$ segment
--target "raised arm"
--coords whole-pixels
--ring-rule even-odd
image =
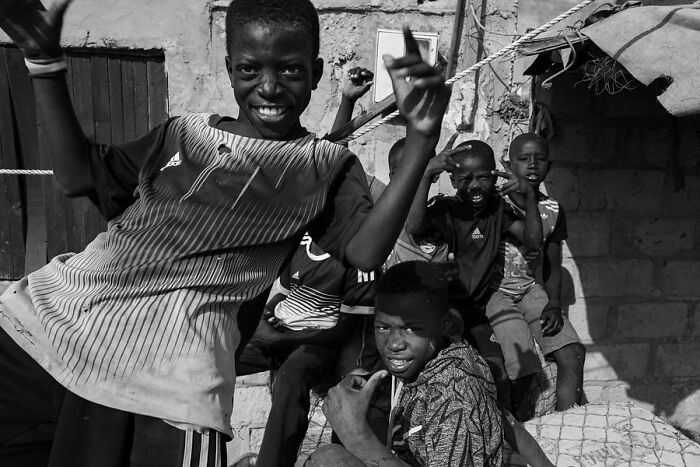
[[[412,235],[418,235],[426,233],[430,230],[430,225],[427,213],[427,201],[431,184],[436,182],[442,172],[451,172],[454,168],[458,168],[459,164],[451,157],[462,149],[457,148],[453,150],[453,146],[459,134],[455,132],[450,138],[444,149],[436,156],[431,159],[427,166],[411,205],[406,222],[406,231]]]
[[[9,13],[1,22],[0,26],[23,52],[27,60],[33,84],[38,122],[42,131],[42,137],[46,138],[56,181],[67,196],[78,196],[87,194],[93,191],[93,182],[87,169],[89,148],[89,143],[78,121],[70,99],[65,76],[65,60],[60,43],[60,38],[64,14],[71,0],[56,0],[46,9],[38,2],[24,2]]]
[[[499,187],[499,192],[503,195],[509,194],[514,197],[518,198],[519,203],[524,203],[526,214],[525,220],[514,222],[508,231],[512,234],[527,247],[534,250],[538,250],[543,245],[542,225],[538,205],[537,195],[533,187],[525,180],[512,173],[505,172],[494,170],[493,174],[506,179],[506,183]]]
[[[332,133],[340,129],[351,120],[355,104],[358,99],[368,92],[372,85],[374,76],[372,72],[362,67],[355,67],[348,72],[348,76],[343,86],[341,102],[335,118],[331,132]]]
[[[364,271],[374,269],[384,262],[391,250],[401,230],[429,160],[439,139],[443,115],[449,102],[450,90],[444,83],[444,78],[439,70],[422,61],[418,46],[409,29],[404,29],[404,36],[406,44],[406,56],[396,59],[385,55],[384,60],[392,80],[399,110],[406,121],[407,129],[405,149],[400,170],[394,176],[381,197],[367,216],[360,228],[346,248],[346,257],[351,264]]]

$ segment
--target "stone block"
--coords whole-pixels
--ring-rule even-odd
[[[622,338],[650,338],[679,337],[684,334],[687,324],[687,305],[682,303],[658,302],[656,303],[642,303],[622,305],[618,307],[618,319],[616,336]]]
[[[591,343],[606,337],[608,326],[607,324],[610,307],[607,305],[592,305],[581,301],[570,306],[568,310],[568,317],[583,343]]]
[[[635,212],[658,212],[662,206],[659,194],[663,192],[665,171],[640,171],[613,169],[591,171],[587,185],[581,188],[581,211],[590,211]]]
[[[687,218],[683,219],[673,219],[657,217],[642,219],[619,219],[613,222],[613,228],[615,232],[613,236],[612,247],[614,253],[626,255],[668,256],[679,255],[694,248],[696,233],[696,220]]]
[[[656,353],[655,372],[656,376],[669,377],[700,377],[700,365],[697,364],[700,362],[700,342],[682,342],[684,343],[661,344],[658,348]]]
[[[270,381],[270,371],[263,372],[249,375],[242,376],[236,377],[236,388],[248,386],[267,386]]]
[[[619,344],[617,345],[598,345],[590,347],[587,352],[584,370],[584,381],[610,381],[622,379],[634,379],[646,376],[650,352],[650,346],[646,344]]]
[[[669,296],[683,296],[696,297],[700,296],[700,287],[698,284],[698,278],[700,278],[700,261],[684,261],[679,260],[665,262],[662,271],[661,290],[662,294]]]
[[[597,259],[592,258],[580,259],[564,259],[563,263],[574,284],[576,297],[585,297],[644,296],[650,295],[652,287],[653,263],[648,260],[606,258]]]
[[[254,386],[252,387],[246,387],[236,388],[234,396],[234,408],[231,420],[233,426],[249,425],[264,426],[271,406],[271,401],[270,394],[267,387]]]
[[[576,258],[594,256],[602,256],[608,254],[610,250],[610,242],[611,222],[609,218],[597,215],[593,216],[589,214],[577,213],[569,214],[567,211],[567,218],[568,238],[564,244],[562,253],[563,257]]]
[[[615,144],[617,129],[613,126],[588,120],[573,122],[557,126],[557,137],[550,142],[551,158],[555,164],[560,161],[587,163],[601,163],[614,162],[616,158]]]
[[[664,212],[672,214],[689,214],[695,216],[700,212],[700,176],[684,176],[685,187],[679,191],[674,191],[673,180],[669,177],[667,178],[665,184],[661,198]]]

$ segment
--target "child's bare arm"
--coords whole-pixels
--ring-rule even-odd
[[[400,170],[396,173],[380,198],[346,248],[346,256],[350,263],[361,270],[374,269],[384,262],[391,250],[402,228],[417,189],[440,135],[442,120],[449,101],[450,90],[444,83],[444,78],[440,70],[422,61],[418,46],[409,29],[405,28],[406,55],[400,58],[384,57],[386,66],[389,71],[397,100],[397,105],[407,124],[407,131],[404,156]]]
[[[442,172],[450,172],[454,169],[459,167],[459,164],[452,156],[460,151],[460,148],[452,149],[458,135],[458,133],[454,133],[450,138],[444,149],[436,156],[429,161],[414,198],[409,211],[406,222],[406,231],[412,235],[418,235],[426,233],[430,230],[430,224],[427,213],[427,201],[431,184],[436,182]]]
[[[514,174],[495,170],[492,173],[509,181],[497,188],[502,195],[510,194],[524,198],[526,216],[524,220],[514,222],[508,230],[527,247],[537,251],[542,245],[542,225],[538,207],[537,195],[533,187],[525,180]]]
[[[540,320],[543,335],[548,336],[555,335],[560,331],[563,326],[563,322],[560,297],[561,291],[561,242],[547,242],[545,248],[544,262],[546,263],[545,271],[549,271],[545,280],[545,288],[549,298],[549,302],[542,312]]]
[[[89,144],[75,114],[68,91],[65,74],[55,73],[50,75],[34,78],[33,83],[38,121],[50,152],[55,179],[64,192],[70,196],[77,196],[87,194],[93,190],[93,184],[88,167]],[[0,26],[24,53],[28,60],[49,60],[59,58],[62,54],[60,38],[64,14],[71,0],[56,0],[45,11],[39,2],[26,2],[12,11],[2,22]]]
[[[343,87],[341,102],[335,118],[331,132],[332,133],[340,129],[351,120],[355,104],[358,99],[368,92],[372,85],[374,76],[372,72],[362,67],[355,67],[348,72],[348,76]]]

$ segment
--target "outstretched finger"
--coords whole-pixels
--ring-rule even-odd
[[[443,151],[447,150],[451,150],[454,146],[455,142],[459,135],[459,132],[455,132],[455,133],[451,135],[444,148]]]
[[[410,28],[405,24],[403,28],[403,33],[405,45],[406,53],[405,55],[416,55],[420,56],[420,49],[417,42],[414,37]]]
[[[512,178],[512,174],[505,172],[497,170],[492,170],[491,173],[493,175],[507,179],[511,179]]]
[[[49,8],[49,12],[50,11],[57,15],[62,16],[64,15],[66,10],[72,1],[73,0],[55,0]]]

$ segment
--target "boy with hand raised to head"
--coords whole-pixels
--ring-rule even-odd
[[[0,465],[26,465],[30,454],[43,453],[38,465],[147,465],[225,465],[224,441],[232,435],[230,424],[235,376],[234,356],[240,336],[236,315],[240,313],[261,313],[268,290],[307,230],[323,250],[364,271],[381,265],[397,237],[422,174],[436,144],[450,93],[439,71],[423,62],[411,33],[406,29],[406,57],[385,59],[394,85],[399,109],[406,121],[409,158],[373,209],[360,161],[345,148],[317,138],[302,127],[299,119],[321,77],[318,16],[309,0],[234,0],[227,11],[227,68],[240,112],[237,119],[204,113],[173,118],[135,142],[96,149],[87,139],[74,114],[65,79],[66,66],[59,41],[67,0],[59,0],[44,10],[31,1],[2,19],[0,26],[25,53],[36,96],[37,115],[49,148],[56,181],[69,196],[89,196],[109,221],[108,228],[80,253],[56,256],[48,265],[9,287],[0,302]]]
[[[377,284],[375,308],[375,338],[379,353],[388,371],[382,370],[368,377],[351,373],[330,391],[324,402],[323,411],[344,446],[330,445],[319,448],[310,458],[307,466],[347,465],[352,466],[398,466],[409,465],[432,466],[501,466],[504,433],[532,466],[552,466],[534,440],[513,417],[501,411],[496,400],[496,391],[490,371],[482,357],[462,337],[447,337],[451,326],[447,293],[448,283],[441,265],[419,261],[408,261],[390,268]],[[386,448],[373,434],[366,420],[367,409],[373,393],[388,374],[397,381],[393,395],[388,441]]]
[[[567,236],[565,212],[558,202],[541,193],[540,185],[548,174],[550,166],[549,147],[545,139],[535,133],[525,133],[514,138],[509,147],[509,159],[503,163],[512,173],[528,182],[536,193],[538,211],[542,220],[543,247],[537,249],[529,248],[513,236],[506,236],[502,242],[503,254],[498,257],[494,285],[496,289],[485,310],[503,352],[506,370],[510,379],[515,381],[539,370],[539,359],[529,362],[522,359],[532,360],[535,350],[532,341],[533,335],[546,357],[552,355],[557,365],[556,410],[564,410],[581,403],[585,354],[585,348],[567,317],[562,314],[560,300],[561,278],[561,245]],[[526,202],[522,195],[511,192],[506,198],[520,216],[524,216]]]
[[[537,198],[533,187],[518,175],[496,171],[494,152],[485,142],[473,140],[464,142],[452,149],[441,152],[429,162],[412,205],[406,224],[406,231],[418,240],[423,237],[430,236],[447,243],[459,269],[458,278],[450,283],[450,306],[458,312],[464,321],[464,335],[484,357],[491,368],[498,388],[499,401],[510,411],[510,382],[505,374],[501,349],[494,338],[485,313],[486,306],[493,291],[491,281],[502,238],[507,232],[532,248],[539,248],[542,242],[542,226],[537,207]],[[434,198],[430,203],[426,202],[430,186],[436,176],[445,171],[449,172],[456,194],[452,197],[443,196]],[[501,196],[513,192],[520,194],[525,202],[525,217],[521,219],[508,207]],[[508,182],[496,188],[497,176],[505,178]]]

